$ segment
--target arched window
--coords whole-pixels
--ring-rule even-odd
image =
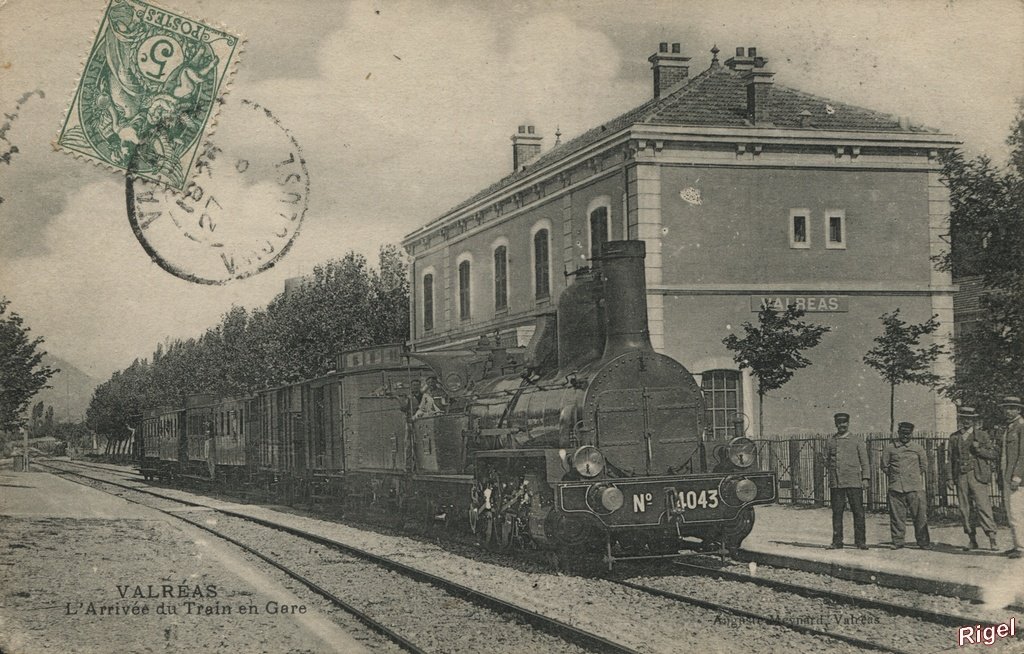
[[[424,331],[432,331],[434,324],[434,304],[433,285],[434,279],[433,274],[427,274],[423,276],[422,285],[423,311],[423,327]]]
[[[721,440],[726,440],[738,435],[733,433],[733,421],[738,413],[742,413],[743,402],[742,393],[741,372],[734,370],[726,370],[721,369],[702,372],[702,388],[704,396],[706,412],[705,420],[710,438]]]
[[[471,296],[471,276],[470,278],[471,266],[470,261],[464,259],[458,266],[459,290],[459,314],[461,320],[469,320],[471,313],[471,306],[470,302]]]
[[[507,248],[504,244],[494,248],[493,254],[494,258],[494,289],[495,311],[503,311],[508,309],[508,271]]]
[[[549,230],[540,228],[533,236],[535,295],[536,300],[550,298],[550,267],[549,244]]]
[[[609,214],[607,206],[600,206],[593,210],[589,215],[590,237],[590,255],[592,259],[600,256],[603,250],[603,245],[609,241]]]

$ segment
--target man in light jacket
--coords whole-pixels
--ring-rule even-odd
[[[996,522],[993,517],[990,488],[994,467],[999,456],[998,449],[987,432],[981,428],[981,418],[973,407],[959,407],[957,416],[962,428],[950,435],[948,470],[949,488],[956,488],[963,528],[969,539],[968,549],[980,549],[975,532],[978,525],[988,537],[990,550],[996,550]]]
[[[835,413],[834,418],[836,433],[827,439],[825,445],[825,461],[828,474],[831,496],[833,537],[829,549],[842,549],[844,545],[844,519],[845,507],[848,501],[853,514],[855,544],[858,549],[867,549],[863,489],[867,488],[870,478],[865,444],[863,439],[851,437],[849,433],[850,417],[848,413]]]

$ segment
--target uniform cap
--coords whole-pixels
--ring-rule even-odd
[[[962,406],[957,409],[957,413],[958,417],[974,418],[978,416],[976,409],[972,407]]]
[[[849,413],[844,413],[840,412],[834,414],[834,420],[837,421],[843,420],[845,421],[849,421],[850,417]]]
[[[1000,402],[999,406],[1003,407],[1008,406],[1014,406],[1024,408],[1024,403],[1022,403],[1021,398],[1014,396],[1007,396]]]
[[[898,429],[902,431],[913,431],[915,427],[914,423],[906,422],[899,422],[898,425]]]

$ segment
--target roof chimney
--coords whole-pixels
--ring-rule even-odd
[[[743,47],[737,47],[735,56],[726,60],[725,65],[732,70],[738,72],[744,72],[750,70],[754,67],[754,61],[756,54],[756,48],[752,47],[746,49],[746,56]]]
[[[656,99],[666,95],[669,90],[687,81],[690,57],[682,56],[680,43],[672,43],[670,53],[668,42],[661,42],[659,46],[659,51],[648,58],[652,65],[653,73],[653,97]]]
[[[774,72],[766,70],[765,66],[768,60],[761,57],[757,57],[754,49],[750,48],[747,55],[753,59],[753,67],[745,72],[743,76],[746,85],[747,97],[747,117],[755,125],[764,124],[771,125],[770,104]]]
[[[523,169],[526,165],[540,154],[541,148],[542,136],[535,133],[535,127],[532,125],[519,125],[516,133],[511,138],[513,146],[513,171],[517,172]]]

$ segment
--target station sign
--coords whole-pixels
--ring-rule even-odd
[[[784,310],[787,306],[794,305],[799,309],[809,313],[847,312],[849,308],[849,297],[840,295],[816,294],[803,294],[797,295],[781,294],[775,295],[750,295],[750,308],[752,312],[758,312],[767,306],[772,306],[778,311]]]

